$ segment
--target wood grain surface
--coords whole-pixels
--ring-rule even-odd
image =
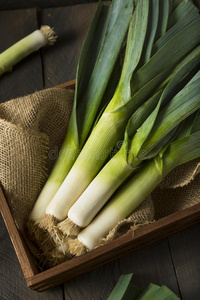
[[[41,59],[39,52],[35,52],[21,62],[13,68],[13,72],[8,73],[4,74],[1,78],[0,99],[1,102],[17,97],[34,92],[35,90],[39,90],[43,88],[43,79]],[[0,42],[0,52],[5,50],[20,39],[21,39],[32,32],[37,29],[37,13],[36,9],[32,9],[28,10],[4,11],[0,11]]]
[[[78,277],[58,287],[42,293],[34,292],[27,287],[17,258],[3,221],[0,216],[0,300],[29,300],[52,299],[93,300],[106,299],[116,283],[121,274],[134,273],[132,282],[142,288],[146,287],[151,282],[158,284],[165,284],[184,300],[200,300],[199,280],[200,276],[200,224],[190,228],[145,248],[136,251],[121,258]],[[54,86],[73,79],[75,75],[77,62],[85,35],[93,15],[96,3],[80,4],[84,2],[67,0],[59,1],[55,0],[45,1],[34,0],[28,1],[23,0],[13,1],[2,0],[0,4],[0,9],[11,9],[7,11],[0,11],[0,51],[4,50],[13,43],[45,23],[54,27],[58,35],[58,42],[53,47],[49,47],[33,54],[15,67],[12,73],[5,74],[1,79],[0,96],[1,102],[48,87]],[[27,7],[36,7],[32,9],[18,9]],[[65,6],[73,4],[78,4],[78,6]],[[44,8],[55,6],[54,8]],[[37,11],[37,7],[42,8]]]
[[[3,10],[7,10],[23,8],[44,8],[64,6],[70,6],[79,4],[88,3],[98,2],[98,0],[27,0],[29,1],[23,0],[14,0],[16,1],[10,0],[1,0],[0,3],[0,9]]]

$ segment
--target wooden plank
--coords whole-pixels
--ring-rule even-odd
[[[1,210],[3,210],[4,217],[8,220],[7,225],[14,246],[15,244],[16,254],[11,243],[9,236],[2,219],[0,215],[0,295],[0,299],[31,299],[37,300],[58,299],[62,299],[62,287],[59,287],[51,291],[41,294],[35,292],[28,289],[24,276],[28,277],[37,272],[36,268],[33,264],[33,259],[31,260],[29,252],[26,248],[16,227],[11,216],[6,203],[1,201]],[[5,74],[1,77],[0,100],[3,101],[30,93],[43,89],[42,65],[39,51],[30,56],[14,67],[13,72]],[[8,11],[0,12],[0,37],[1,41],[0,46],[0,52],[7,48],[12,44],[25,36],[35,30],[38,26],[36,9],[32,9],[30,10],[26,10]],[[16,253],[19,257],[24,274],[22,272]]]
[[[193,2],[200,10],[200,0],[193,0]]]
[[[25,278],[27,278],[34,275],[38,273],[39,271],[33,258],[23,240],[19,231],[16,227],[15,223],[13,219],[7,203],[5,199],[1,188],[0,189],[0,210],[4,220],[6,226],[9,233],[9,235],[15,250],[19,261],[21,265]]]
[[[118,275],[124,273],[125,270],[134,270],[138,260],[138,273],[136,273],[137,279],[141,287],[148,281],[151,280],[152,276],[156,273],[155,280],[167,284],[166,281],[172,278],[173,283],[172,284],[174,289],[178,289],[174,282],[175,278],[171,266],[171,259],[169,255],[168,246],[165,239],[165,241],[159,242],[157,248],[153,247],[152,251],[148,250],[147,251],[140,250],[137,256],[135,253],[127,256],[113,263],[110,263],[105,266],[98,269],[76,279],[76,283],[77,284],[73,285],[74,280],[70,282],[72,284],[70,289],[67,284],[65,285],[66,295],[72,295],[72,289],[75,288],[77,292],[75,293],[80,296],[81,294],[77,290],[81,280],[85,283],[88,288],[91,287],[94,293],[97,288],[99,283],[94,282],[95,275],[97,275],[98,280],[102,280],[102,277],[109,278],[115,274],[114,279],[111,280],[110,291],[118,279]],[[51,271],[51,281],[45,276],[50,273],[42,272],[39,277],[33,278],[31,282],[35,282],[39,279],[40,281],[39,286],[43,289],[45,285],[47,287],[50,281],[51,287],[54,283],[57,284],[57,277],[56,279],[57,271],[59,270],[61,273],[59,280],[66,280],[65,273],[61,271],[63,271],[63,267],[59,265],[59,269],[48,270]],[[146,234],[147,238],[146,242],[148,243],[160,238],[160,235],[165,236],[161,234],[166,232],[167,224],[165,221],[164,225],[164,231],[159,232],[159,226],[153,227],[155,231],[152,238],[148,231],[150,229],[142,229],[143,234]],[[118,242],[115,242],[115,246],[119,248],[120,253],[112,250],[112,256],[109,260],[117,258],[116,257],[137,249],[132,246],[130,248],[126,247],[120,249]],[[179,225],[176,221],[172,224],[173,228],[171,226],[169,232],[171,233],[177,230],[181,230],[181,226],[189,226],[185,218],[185,221]],[[59,83],[64,82],[64,79],[62,80],[52,79],[59,82],[52,82],[45,76],[45,87],[55,85]],[[141,240],[143,239],[138,239],[138,247],[143,247],[145,242]],[[94,258],[92,268],[96,267],[99,263],[98,259]],[[101,289],[106,288],[106,291],[102,293],[105,295],[109,292],[106,287],[101,284]],[[155,263],[156,271],[151,265],[152,261],[152,254],[155,258],[155,260],[153,258],[153,266]],[[72,271],[72,275],[75,276],[75,272],[77,271],[77,267]],[[189,222],[197,222],[197,219],[193,219],[189,219]],[[100,288],[94,297],[100,296]],[[50,53],[50,50],[45,50],[42,54]],[[140,274],[139,264],[140,266],[142,262],[143,266]],[[148,264],[146,269],[143,261]],[[162,264],[164,263],[165,268],[162,270]],[[60,48],[65,45],[61,43],[59,47]],[[111,268],[115,271],[110,273],[110,268]],[[90,297],[88,295],[86,292],[86,299]],[[86,264],[81,267],[86,269]],[[155,261],[159,257],[161,257],[159,261]],[[62,79],[65,74],[59,77]],[[135,238],[139,237],[136,233]],[[166,271],[167,276],[163,275]],[[59,19],[59,14],[57,14],[57,18]],[[167,260],[164,260],[166,254]],[[132,259],[133,261],[133,265],[131,265]],[[72,51],[70,55],[74,54]],[[195,218],[198,216],[195,214]],[[144,279],[144,273],[146,277]],[[169,266],[167,265],[169,261]],[[105,256],[105,253],[102,254]]]
[[[43,88],[42,72],[42,68],[40,56],[39,52],[35,52],[16,65],[13,69],[13,72],[7,73],[1,77],[0,102],[3,102],[10,99],[28,94],[34,92]],[[32,9],[28,10],[7,11],[1,12],[0,10],[0,41],[1,39],[0,48],[0,52],[4,51],[13,44],[32,32],[37,29],[38,29],[36,9]]]
[[[200,222],[200,204],[196,205],[161,219],[148,225],[142,227],[135,232],[134,239],[132,231],[111,242],[101,247],[99,247],[85,254],[63,263],[55,267],[38,274],[27,280],[27,284],[35,290],[42,291],[50,287],[53,287],[70,279],[74,278],[78,275],[84,274],[98,267],[125,255],[131,253],[166,237],[176,232]]]
[[[0,215],[0,276],[0,299],[4,300],[5,299],[13,299],[42,300],[59,300],[63,299],[62,295],[62,291],[60,287],[40,294],[31,290],[28,288],[17,258],[9,237],[5,226],[2,218]]]
[[[196,225],[196,226],[174,235],[169,238],[169,242],[173,259],[175,269],[177,276],[178,282],[183,300],[187,300],[189,299],[196,300],[200,299],[200,286],[199,282],[200,274],[200,238],[199,240],[200,232],[200,225]]]
[[[42,8],[46,8],[64,6],[74,5],[86,3],[98,2],[98,0],[28,0],[30,1],[24,0],[14,0],[16,1],[10,0],[1,0],[0,3],[0,10],[16,9],[27,8],[35,8],[33,7]]]
[[[114,262],[108,264],[70,281],[65,284],[65,298],[74,300],[85,299],[107,299],[108,296],[119,278],[121,274],[126,274],[133,273],[132,282],[137,286],[143,289],[151,282],[161,285],[165,284],[170,288],[179,296],[179,291],[175,275],[167,240],[166,239],[153,245],[142,249],[126,256]]]
[[[76,70],[77,64],[82,46],[88,29],[95,11],[97,4],[94,3],[90,4],[80,5],[69,7],[61,7],[53,9],[46,9],[42,11],[41,20],[41,24],[48,24],[49,26],[53,26],[58,36],[57,42],[54,46],[53,52],[51,49],[42,49],[42,53],[44,70],[44,82],[45,88],[52,87],[57,85],[74,79],[76,74]]]

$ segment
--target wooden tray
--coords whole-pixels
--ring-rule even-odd
[[[200,203],[191,207],[161,219],[153,223],[140,228],[135,231],[134,235],[130,232],[115,240],[107,244],[78,257],[42,272],[38,268],[34,259],[15,224],[14,220],[12,216],[4,195],[2,190],[0,187],[0,209],[9,234],[14,247],[28,286],[32,289],[40,292],[64,283],[68,280],[92,270],[100,266],[116,259],[143,247],[149,245],[170,235],[196,224],[200,222]],[[60,85],[57,87],[74,89],[75,81],[71,81]]]

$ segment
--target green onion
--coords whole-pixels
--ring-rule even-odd
[[[160,150],[156,157],[149,160],[143,166],[113,198],[92,221],[88,226],[79,233],[77,241],[73,240],[70,245],[71,253],[76,254],[82,253],[87,249],[92,250],[98,243],[99,239],[105,237],[108,232],[120,221],[129,216],[145,199],[157,186],[169,172],[173,170],[177,166],[199,157],[200,157],[200,131],[194,132],[194,129],[199,127],[195,125],[199,120],[199,118],[195,116],[192,126],[189,126],[190,130],[185,130],[185,123],[181,124],[180,131],[174,141],[169,141],[169,143]]]
[[[2,53],[0,55],[0,75],[1,75],[6,72],[10,72],[11,71],[13,66],[15,65],[27,56],[31,54],[33,52],[38,50],[42,47],[48,44],[53,45],[56,40],[56,36],[54,30],[48,26],[42,26],[39,30],[35,30],[35,31],[16,43]]]

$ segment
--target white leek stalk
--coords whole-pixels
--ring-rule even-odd
[[[74,204],[69,210],[68,215],[68,219],[58,224],[59,227],[62,232],[67,235],[77,235],[79,228],[77,227],[86,227],[90,223],[93,218],[106,202],[114,192],[129,175],[134,171],[137,166],[142,160],[137,160],[134,165],[130,162],[127,162],[127,153],[126,144],[124,141],[121,148],[108,163],[104,167],[98,174]],[[155,107],[160,97],[162,91],[160,91],[151,98],[146,102],[134,113],[132,117],[131,130],[135,133],[138,127],[141,126],[150,113]]]
[[[79,233],[77,241],[71,240],[69,244],[72,253],[78,255],[84,252],[84,251],[94,249],[98,244],[99,240],[107,235],[109,231],[113,228],[122,220],[129,216],[145,199],[156,187],[163,179],[167,174],[177,166],[199,157],[200,157],[200,131],[192,133],[188,136],[183,137],[171,143],[160,152],[156,158],[152,159],[144,165],[140,171],[133,176],[129,181],[103,209],[90,224],[90,225]]]
[[[0,55],[0,75],[1,75],[6,72],[11,71],[13,66],[30,54],[35,51],[39,50],[42,47],[48,44],[53,45],[56,40],[56,36],[54,30],[48,26],[42,26],[40,29],[35,31],[16,43],[2,53]]]
[[[160,168],[158,166],[158,162],[155,158],[145,167],[143,167],[139,173],[135,175],[128,185],[118,193],[116,197],[108,204],[106,206],[100,214],[84,229],[79,233],[78,238],[79,241],[82,242],[85,247],[90,250],[95,248],[100,238],[105,237],[108,232],[113,228],[122,220],[129,216],[139,205],[153,190],[162,180],[162,172],[160,172]]]

